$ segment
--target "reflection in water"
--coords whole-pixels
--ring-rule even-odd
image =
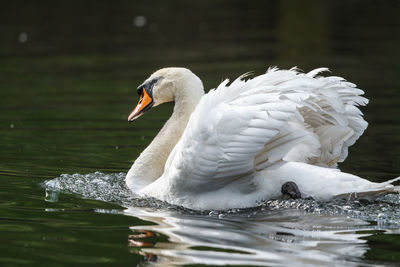
[[[223,264],[235,264],[281,266],[286,266],[296,263],[296,265],[324,265],[333,263],[353,266],[357,266],[359,258],[368,250],[367,241],[360,239],[371,234],[367,232],[372,229],[366,222],[341,216],[331,216],[316,214],[308,214],[304,211],[296,210],[282,210],[257,212],[256,214],[240,213],[222,216],[197,215],[181,213],[174,211],[149,209],[130,207],[124,213],[156,224],[151,226],[131,226],[133,234],[129,236],[129,245],[136,248],[131,251],[146,256],[146,259],[156,260],[156,264],[184,264],[197,263],[222,265]],[[159,234],[168,237],[164,242],[151,238]],[[158,254],[158,258],[153,257]]]
[[[329,203],[320,203],[310,199],[288,200],[271,200],[251,209],[220,211],[193,211],[174,206],[152,199],[142,199],[136,198],[126,190],[123,173],[107,174],[97,172],[89,174],[64,174],[59,177],[42,183],[46,190],[46,196],[49,201],[60,201],[59,193],[79,194],[84,198],[116,203],[127,208],[123,210],[94,209],[95,213],[133,216],[154,225],[131,225],[127,241],[130,252],[144,257],[143,261],[161,265],[190,264],[211,264],[220,265],[231,264],[281,266],[287,266],[294,263],[298,266],[311,266],[332,265],[347,266],[370,265],[365,259],[367,250],[370,250],[367,237],[377,233],[396,233],[400,220],[400,212],[398,208],[400,201],[400,195],[389,195],[381,197],[375,202],[365,202],[357,199],[347,200],[339,200]]]
[[[144,230],[144,231],[140,232],[136,232],[136,234],[129,235],[128,238],[128,246],[134,248],[139,248],[139,250],[132,250],[132,252],[144,256],[144,262],[157,262],[158,257],[154,254],[145,252],[142,248],[150,247],[154,247],[157,242],[153,241],[154,242],[147,242],[143,241],[145,240],[156,235],[153,232]]]

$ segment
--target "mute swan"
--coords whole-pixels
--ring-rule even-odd
[[[134,192],[141,196],[152,197],[177,205],[193,209],[222,209],[253,207],[263,200],[282,197],[281,188],[287,181],[298,186],[302,196],[324,201],[354,193],[367,196],[374,196],[395,190],[391,183],[400,178],[381,183],[374,183],[354,175],[342,172],[335,167],[347,157],[349,147],[358,139],[368,125],[357,106],[367,104],[368,100],[361,96],[364,92],[342,78],[333,76],[325,77],[319,75],[327,68],[320,68],[307,73],[302,73],[296,69],[282,70],[271,68],[264,74],[250,79],[246,73],[228,85],[228,80],[223,81],[218,87],[205,94],[201,80],[189,70],[184,68],[166,68],[155,71],[137,90],[141,99],[127,119],[130,123],[152,107],[175,100],[174,112],[155,138],[136,160],[126,176],[126,184]]]

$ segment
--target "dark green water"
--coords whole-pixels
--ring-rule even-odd
[[[262,209],[234,214],[192,214],[169,207],[155,208],[137,201],[127,210],[126,199],[118,195],[123,188],[120,172],[126,172],[139,154],[150,142],[171,112],[172,104],[158,107],[128,126],[127,117],[137,101],[136,87],[154,71],[164,66],[186,66],[201,78],[206,88],[216,87],[223,78],[235,78],[246,71],[264,72],[270,65],[285,68],[297,66],[306,71],[322,66],[330,68],[334,75],[342,76],[355,83],[365,91],[370,103],[363,111],[370,127],[351,150],[347,161],[340,166],[342,170],[376,181],[383,181],[400,175],[400,22],[399,17],[400,1],[114,1],[0,1],[0,266],[24,265],[57,266],[86,264],[137,265],[152,259],[157,264],[196,264],[287,265],[291,263],[317,265],[332,263],[339,265],[400,265],[400,220],[398,199],[390,199],[390,206],[381,203],[357,204],[356,211],[364,211],[360,221],[354,214],[323,207],[321,215],[313,205],[312,211],[297,203],[270,204]],[[103,189],[93,189],[87,180],[82,185],[83,195],[60,193],[56,202],[45,201],[45,191],[40,184],[63,174],[86,174],[97,172],[116,175],[111,178],[104,174],[95,175],[103,182]],[[82,181],[82,176],[76,176],[71,183]],[[144,230],[148,235],[138,235]]]

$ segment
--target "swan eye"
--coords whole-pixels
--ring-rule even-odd
[[[145,91],[150,95],[148,96],[153,97],[153,89],[156,84],[161,80],[161,77],[156,77],[152,79],[148,81],[147,81],[138,87],[137,90],[138,95],[142,95],[143,91]]]

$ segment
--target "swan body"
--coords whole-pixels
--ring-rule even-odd
[[[354,193],[370,197],[395,190],[392,183],[400,177],[383,183],[374,183],[354,175],[342,172],[336,166],[347,158],[348,150],[362,134],[368,125],[357,106],[367,105],[368,100],[362,96],[364,92],[342,78],[333,76],[324,77],[319,74],[328,69],[322,68],[304,74],[294,68],[289,70],[269,69],[265,74],[246,80],[247,75],[241,76],[230,84],[226,80],[205,95],[201,80],[189,70],[184,68],[165,68],[154,73],[137,89],[141,97],[138,104],[127,119],[132,122],[150,108],[169,101],[175,101],[173,114],[150,144],[136,160],[126,176],[127,186],[138,195],[155,198],[192,209],[222,209],[253,207],[263,200],[282,197],[281,188],[284,183],[291,181],[297,184],[303,196],[325,201]]]

